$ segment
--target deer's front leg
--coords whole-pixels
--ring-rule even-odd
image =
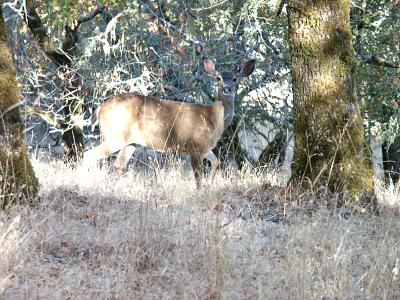
[[[211,170],[209,176],[209,182],[212,183],[214,179],[217,169],[220,163],[219,159],[218,159],[214,153],[210,150],[204,157],[206,159],[210,161],[211,163]]]
[[[202,164],[201,166],[202,161],[202,157],[195,154],[192,154],[190,155],[191,159],[191,163],[194,174],[195,179],[196,183],[196,187],[199,189],[201,185],[202,175]]]

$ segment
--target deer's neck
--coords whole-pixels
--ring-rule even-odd
[[[231,124],[233,119],[234,113],[234,98],[228,97],[219,97],[220,102],[221,101],[224,108],[224,130],[226,130]]]

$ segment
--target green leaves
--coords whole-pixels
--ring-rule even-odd
[[[352,19],[353,31],[356,38],[355,42],[360,61],[357,74],[358,88],[359,97],[364,106],[365,113],[368,118],[366,124],[368,129],[378,122],[381,126],[382,130],[381,134],[386,141],[392,140],[399,135],[400,121],[400,111],[399,106],[393,105],[393,101],[399,99],[400,95],[400,83],[395,79],[400,77],[400,69],[391,67],[379,66],[376,61],[384,62],[391,66],[400,65],[400,58],[398,55],[400,47],[400,7],[395,1],[383,0],[375,0],[371,1],[355,1],[352,10]],[[366,59],[374,56],[378,58],[367,63]]]

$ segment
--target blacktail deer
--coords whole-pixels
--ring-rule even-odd
[[[97,111],[97,116],[103,141],[102,144],[86,152],[85,157],[92,162],[105,158],[115,152],[120,151],[115,162],[115,168],[124,170],[135,149],[135,145],[141,145],[162,152],[168,151],[187,152],[190,156],[197,187],[201,187],[202,171],[201,165],[203,158],[210,160],[211,166],[210,179],[213,180],[219,163],[218,159],[212,151],[226,128],[231,124],[234,113],[234,103],[236,95],[236,88],[240,78],[249,76],[254,70],[256,61],[251,60],[242,65],[238,72],[220,72],[216,70],[215,65],[209,58],[202,58],[203,69],[210,75],[215,77],[218,83],[218,101],[211,104],[188,103],[162,99],[130,93],[120,94],[103,103]]]

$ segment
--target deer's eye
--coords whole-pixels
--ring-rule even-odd
[[[216,79],[218,82],[222,82],[222,77],[220,76],[216,76]]]

